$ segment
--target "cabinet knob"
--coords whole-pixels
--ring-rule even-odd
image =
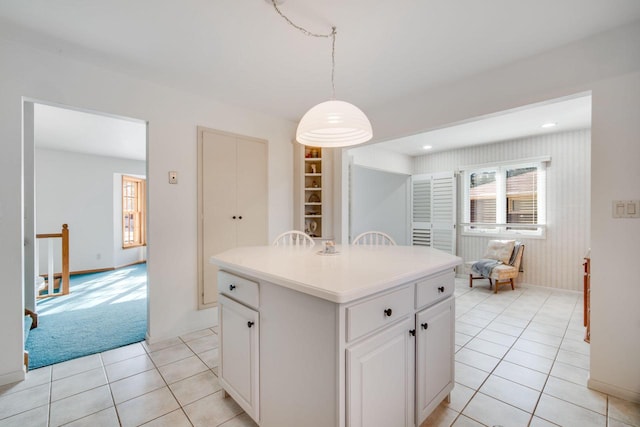
[[[442,287],[438,287],[438,291],[441,293],[443,293],[445,289],[444,286],[440,286]]]
[[[428,327],[428,323],[422,323],[421,325],[422,329],[426,330]]]
[[[250,321],[249,322],[248,320],[247,325],[250,329],[254,324],[254,322]]]
[[[232,284],[229,285],[229,290],[232,291],[236,288],[236,285]]]
[[[234,219],[235,221],[236,217],[235,215],[231,217],[233,218],[231,219]]]
[[[414,329],[410,330],[409,329],[409,333],[411,336],[415,336],[416,330]]]
[[[244,218],[241,216],[239,216],[238,219],[240,219],[240,220]]]
[[[385,316],[390,317],[392,314],[392,309],[390,308],[388,308],[384,310],[384,312]]]

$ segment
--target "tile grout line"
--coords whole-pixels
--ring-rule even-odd
[[[569,323],[568,322],[565,328],[561,342],[556,351],[555,356],[552,361],[551,368],[550,366],[549,372],[546,376],[545,380],[539,395],[534,406],[532,414],[529,425],[533,422],[533,418],[537,409],[545,389],[550,376],[551,376],[551,372],[556,362],[556,360],[560,351],[561,346],[567,331]],[[577,299],[573,306],[571,317],[575,311],[575,307],[578,303]],[[540,418],[552,423],[555,424],[555,423],[545,418],[540,417]],[[569,320],[570,323],[571,316]]]
[[[565,329],[560,346],[558,348],[550,370],[548,374],[542,391],[535,406],[534,411],[538,406],[541,398],[549,378],[552,377],[551,371],[557,362],[562,363],[557,361],[557,358],[560,352],[562,344],[566,338],[572,340],[566,336],[569,329],[570,320],[569,323]],[[591,409],[556,396],[548,395],[549,396],[557,399],[569,404],[595,413],[599,415],[604,415],[592,410]],[[604,394],[605,398],[605,426],[609,425],[608,417],[608,411],[609,407],[608,402],[609,398],[609,394]],[[573,307],[570,319],[576,311],[576,307],[579,307],[580,303],[577,299]],[[563,381],[569,382],[569,383],[582,386],[583,385],[562,378],[553,376],[553,377]],[[541,417],[543,420],[551,422],[553,421]],[[570,350],[564,350],[571,352]]]
[[[487,376],[478,387],[459,413],[454,420],[454,424],[459,417],[473,399],[480,391],[482,387],[497,368],[500,363],[505,360],[504,358],[514,346],[517,341],[525,331],[535,317],[540,311],[548,301],[552,293],[546,297],[544,301],[536,311],[534,315],[527,321],[527,325],[523,328],[522,332],[517,336],[514,342],[503,355],[495,366]],[[514,303],[524,295],[524,293],[522,293],[515,298],[497,315],[491,321],[487,326],[483,327],[479,333],[473,336],[476,338],[482,331],[487,330],[487,328],[498,316],[502,314]],[[534,409],[530,414],[529,421],[528,425],[530,425],[533,419],[537,405],[537,401],[535,407],[534,405]],[[491,297],[491,294],[481,301],[474,305],[474,308]],[[503,401],[499,399],[495,399],[510,406],[517,409],[522,410],[522,409]],[[540,391],[540,395],[538,397],[538,401],[543,392],[544,386]],[[550,374],[550,370],[547,375],[545,381],[545,385]],[[471,340],[461,347],[461,349],[466,347],[466,346]],[[475,421],[479,422],[481,421],[470,418]],[[474,309],[467,310],[467,313]],[[558,346],[558,352],[560,347]],[[468,292],[473,292],[472,290]],[[479,353],[486,354],[481,352]],[[515,382],[513,383],[520,384]]]
[[[454,420],[452,426],[459,418],[459,417],[463,415],[463,411],[466,409],[469,404],[478,393],[480,393],[480,390],[487,380],[493,373],[499,364],[503,361],[505,356],[512,349],[515,344],[516,340],[509,348],[500,359],[498,363],[494,367],[491,371],[474,392],[467,402],[462,408]],[[491,321],[488,325],[482,328],[480,332],[473,336],[473,338],[477,338],[477,336],[489,326],[500,314],[505,313],[503,312],[523,295],[521,294],[515,298],[497,315]],[[481,301],[474,305],[474,307],[478,307],[477,306],[491,297],[491,294]],[[485,424],[477,420],[464,414],[464,416],[469,418],[481,424]],[[466,345],[462,345],[460,349],[467,347],[466,346],[471,340],[464,344]],[[519,338],[526,328],[523,328],[523,331],[516,337]],[[516,407],[505,402],[502,402],[509,405],[517,409],[521,409]],[[469,310],[468,309],[467,313],[474,309],[473,308]],[[474,291],[470,290],[469,293]],[[530,420],[533,415],[531,414]],[[501,401],[498,398],[497,400]],[[469,349],[472,350],[474,349]],[[484,354],[486,353],[481,353]],[[464,362],[459,362],[462,363]],[[466,365],[469,366],[471,365]]]
[[[537,408],[545,388],[548,381],[551,376],[551,371],[557,362],[560,363],[557,359],[562,348],[562,344],[567,340],[574,341],[566,335],[570,329],[571,323],[577,311],[576,311],[580,304],[579,298],[576,298],[573,303],[573,307],[564,327],[560,341],[556,349],[553,359],[550,359],[552,364],[549,370],[545,375],[545,382],[542,388],[543,389],[539,391],[539,395],[533,410],[531,413],[531,416],[529,424],[533,421],[533,417],[535,416],[535,411]],[[536,316],[540,315],[540,312],[544,309],[545,305],[549,303],[551,298],[553,297],[556,292],[552,291],[550,293],[540,305],[540,306],[533,316],[528,320],[527,324],[528,325],[524,327],[522,332],[518,336],[516,340],[521,339],[521,336],[532,323],[533,323]],[[508,308],[510,306],[520,298],[524,295],[520,295],[508,304],[509,305],[496,316],[494,318],[488,325],[483,327],[479,332],[472,336],[472,339],[476,338],[481,339],[478,337],[484,330],[493,331],[487,328],[493,323],[498,316],[504,313]],[[571,402],[561,398],[558,399],[567,403],[583,409],[586,409],[597,414],[603,415],[596,411],[593,411],[589,408],[585,408],[585,407]],[[463,411],[467,406],[469,402],[474,398],[486,381],[486,378],[479,387],[473,394],[465,406],[463,407]],[[480,301],[473,306],[474,307],[470,309],[464,314],[471,312],[475,308],[476,308],[490,297],[488,297]],[[514,342],[500,360],[498,364],[505,360],[505,357],[515,344]],[[609,396],[605,394],[607,404],[606,408],[607,416],[606,414],[608,424],[608,400]],[[572,381],[567,380],[563,380],[564,379],[557,377],[560,379],[569,383],[576,384]],[[459,349],[465,348],[470,340]],[[496,369],[494,368],[489,375],[490,377]],[[537,356],[537,355],[530,353],[526,351],[522,350],[523,352],[531,354]],[[569,350],[564,350],[566,351],[574,353],[573,351]],[[481,351],[479,352],[483,354],[487,354]],[[540,344],[548,345],[549,344],[539,343]],[[468,365],[463,362],[459,362],[464,364]],[[512,335],[503,333],[505,335]],[[570,367],[574,365],[569,364]],[[463,413],[460,411],[459,415]],[[577,354],[581,354],[583,353],[575,353]],[[457,420],[459,416],[455,418]],[[545,421],[551,421],[545,419]],[[513,405],[508,404],[512,407]],[[553,326],[552,324],[548,326]],[[539,333],[544,333],[543,331]],[[507,402],[502,402],[507,404]],[[538,356],[539,357],[543,356]]]

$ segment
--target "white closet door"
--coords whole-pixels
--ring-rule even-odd
[[[237,246],[254,246],[267,244],[267,231],[268,227],[267,220],[267,147],[266,142],[239,138],[237,146],[237,162],[238,166],[237,181],[237,213],[238,217],[237,240]]]
[[[199,172],[198,243],[199,283],[200,296],[199,303],[200,308],[212,307],[217,301],[217,276],[218,268],[208,262],[212,255],[240,246],[266,245],[268,236],[267,141],[207,129],[199,127],[198,151],[199,155],[198,163]]]
[[[235,247],[236,243],[236,232],[237,220],[232,219],[236,212],[236,142],[233,136],[209,132],[203,132],[202,139],[202,169],[202,252],[203,256],[202,267],[203,281],[202,304],[211,304],[217,302],[217,276],[218,268],[208,262],[210,256]]]
[[[413,245],[429,246],[454,254],[456,250],[456,181],[453,171],[444,173],[413,175],[412,180],[412,239]]]

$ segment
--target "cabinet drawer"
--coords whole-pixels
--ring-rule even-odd
[[[421,280],[416,284],[416,308],[427,306],[444,299],[453,294],[455,283],[455,278],[453,270],[452,270]]]
[[[370,299],[347,308],[346,310],[347,330],[347,340],[351,341],[393,322],[409,314],[412,310],[412,288],[408,287],[407,287],[382,295]]]
[[[259,288],[258,283],[223,271],[218,271],[218,292],[232,298],[239,302],[255,308],[259,308]]]

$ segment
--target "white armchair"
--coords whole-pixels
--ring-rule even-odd
[[[510,284],[513,291],[515,289],[514,282],[521,270],[522,259],[525,245],[520,242],[509,240],[490,240],[488,246],[487,251],[482,259],[478,261],[472,261],[464,264],[469,275],[469,286],[473,287],[473,280],[478,279],[489,279],[489,289],[495,284],[494,292],[497,293],[499,285]]]

